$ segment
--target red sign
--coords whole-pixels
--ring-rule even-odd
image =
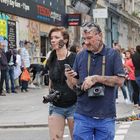
[[[67,14],[67,25],[70,26],[81,26],[81,14]]]

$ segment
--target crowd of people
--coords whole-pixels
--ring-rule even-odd
[[[126,50],[121,48],[121,47],[118,43],[114,43],[113,48],[119,52],[121,56],[124,69],[125,73],[125,80],[124,84],[120,87],[117,87],[115,88],[116,94],[116,98],[118,98],[118,93],[117,95],[118,88],[120,88],[122,91],[124,98],[125,102],[129,104],[129,103],[133,103],[135,107],[139,108],[140,110],[140,103],[139,99],[140,95],[140,91],[139,88],[140,90],[139,80],[136,78],[140,75],[139,71],[140,67],[139,63],[139,59],[138,55],[139,55],[140,46],[138,45],[137,44],[136,48],[132,49],[133,48]]]
[[[19,91],[20,88],[21,92],[28,92],[28,86],[29,80],[20,79],[22,74],[25,69],[30,73],[28,74],[33,73],[33,77],[31,81],[32,83],[36,77],[36,81],[38,77],[37,76],[41,74],[43,75],[47,73],[47,71],[45,71],[45,68],[43,64],[31,64],[30,61],[30,56],[28,50],[30,43],[27,41],[24,42],[24,47],[21,48],[17,50],[12,48],[8,49],[9,50],[5,52],[5,50],[6,46],[4,41],[1,41],[0,44],[0,82],[0,96],[6,96],[4,89],[6,90],[6,93],[13,93],[17,94]]]
[[[115,135],[116,100],[118,97],[118,89],[121,89],[126,103],[133,103],[136,108],[140,109],[140,60],[140,45],[136,46],[136,50],[123,50],[119,44],[115,42],[112,47],[106,46],[104,42],[101,28],[93,22],[87,22],[82,25],[82,35],[83,41],[82,45],[76,42],[69,49],[69,33],[64,27],[56,27],[51,29],[48,36],[49,38],[52,51],[50,53],[45,67],[49,73],[49,95],[47,102],[49,102],[49,114],[48,118],[50,138],[56,140],[62,140],[63,138],[65,123],[67,121],[70,133],[71,139],[76,140],[113,140]],[[0,68],[1,72],[0,87],[0,96],[6,96],[3,92],[3,82],[5,81],[6,91],[8,94],[10,91],[9,80],[11,83],[11,93],[17,93],[16,89],[15,80],[19,81],[19,85],[21,88],[21,92],[28,91],[28,81],[21,81],[20,77],[25,69],[33,73],[33,81],[37,73],[45,69],[35,64],[30,64],[30,57],[28,51],[28,44],[25,40],[24,47],[18,51],[10,49],[5,54],[4,49],[4,44],[0,42]],[[13,73],[16,67],[19,72],[15,79]]]

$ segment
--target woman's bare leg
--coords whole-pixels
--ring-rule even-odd
[[[73,132],[74,122],[73,118],[69,118],[68,120],[67,118],[67,121],[70,133],[71,137],[72,140],[73,138]]]
[[[52,116],[49,116],[48,120],[49,128],[49,132],[51,140],[63,140],[64,129],[65,125],[65,119],[63,117],[54,115],[50,115]]]

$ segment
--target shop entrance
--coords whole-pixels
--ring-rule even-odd
[[[45,35],[41,36],[40,35],[41,45],[41,54],[40,52],[41,62],[42,62],[46,59],[46,55],[49,49],[48,42],[48,37]]]

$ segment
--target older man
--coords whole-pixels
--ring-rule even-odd
[[[116,114],[115,101],[115,96],[114,89],[115,85],[121,86],[124,81],[124,74],[122,62],[119,53],[115,50],[106,46],[103,42],[102,37],[102,32],[99,26],[92,22],[88,22],[83,24],[82,28],[83,32],[83,39],[86,45],[86,49],[79,53],[77,56],[72,70],[65,69],[65,73],[67,78],[67,82],[70,87],[74,88],[78,83],[81,84],[81,92],[77,100],[77,106],[76,111],[74,117],[74,132],[73,134],[74,140],[114,140],[115,130],[115,118]],[[79,95],[79,89],[78,92]]]

